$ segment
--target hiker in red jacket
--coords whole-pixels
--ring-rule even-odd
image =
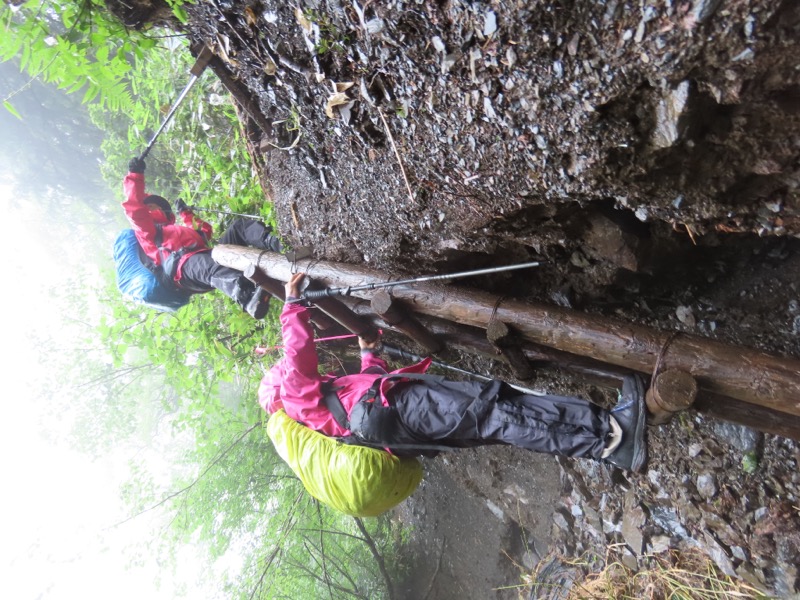
[[[266,315],[270,297],[266,292],[247,279],[240,271],[219,265],[214,261],[208,244],[213,232],[211,225],[196,217],[182,200],[177,201],[176,206],[184,225],[176,224],[176,219],[168,202],[161,196],[145,193],[144,160],[134,157],[129,164],[129,172],[124,179],[123,185],[126,198],[122,205],[144,253],[158,266],[162,266],[165,272],[171,276],[178,288],[193,294],[208,292],[216,288],[231,298],[255,319],[261,319]],[[271,229],[258,221],[240,218],[233,221],[230,228],[219,238],[219,243],[251,246],[276,252],[281,250],[279,239],[271,234]]]
[[[378,356],[379,343],[359,339],[362,355],[362,373],[340,377],[319,374],[309,310],[297,301],[303,274],[298,272],[285,286],[287,301],[280,316],[285,356],[263,377],[259,390],[259,402],[270,414],[282,408],[293,419],[328,436],[357,438],[355,443],[376,447],[384,447],[397,454],[412,455],[456,447],[471,447],[490,444],[508,444],[540,452],[604,460],[623,469],[641,471],[646,463],[644,384],[639,374],[624,378],[621,401],[611,412],[578,398],[520,393],[503,382],[450,381],[442,377],[424,374],[430,364],[430,358],[389,374],[386,362]]]

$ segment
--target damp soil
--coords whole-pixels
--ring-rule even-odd
[[[520,274],[464,283],[519,299],[543,302],[800,358],[800,6],[792,0],[477,2],[418,0],[374,2],[300,1],[297,5],[269,0],[244,3],[217,0],[189,7],[191,39],[210,44],[261,117],[241,113],[256,172],[274,206],[279,232],[291,246],[312,245],[316,258],[368,265],[394,275],[409,276],[536,260],[543,266]],[[558,459],[500,446],[466,450],[425,460],[426,478],[418,491],[392,514],[407,530],[407,553],[399,565],[397,597],[414,599],[556,597],[572,576],[558,575],[559,585],[535,590],[525,583],[537,566],[589,555],[604,557],[612,544],[616,558],[634,566],[643,554],[698,548],[722,570],[780,598],[798,593],[800,554],[800,453],[796,442],[688,412],[649,433],[651,458],[648,472],[633,476],[590,461]],[[592,386],[567,371],[542,370],[527,385],[612,403],[615,391]],[[502,366],[472,357],[449,354],[448,359],[498,377],[511,377]]]

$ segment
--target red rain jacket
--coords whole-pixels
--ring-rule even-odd
[[[179,213],[185,225],[174,224],[174,216],[171,220],[161,211],[151,212],[143,202],[148,195],[145,191],[145,174],[127,173],[123,183],[126,199],[122,205],[128,219],[144,252],[156,265],[160,265],[162,261],[156,242],[157,229],[155,225],[162,225],[162,236],[161,247],[171,252],[175,252],[194,245],[197,250],[190,251],[181,257],[175,277],[175,281],[180,281],[182,265],[192,255],[209,249],[207,241],[211,236],[213,231],[211,225],[197,218],[189,210]]]

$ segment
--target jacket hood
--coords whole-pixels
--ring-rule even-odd
[[[152,211],[151,212],[155,221],[160,224],[175,224],[175,216],[169,203],[165,198],[157,195],[149,195],[144,198],[143,203],[146,204],[154,204],[159,206],[160,210]]]

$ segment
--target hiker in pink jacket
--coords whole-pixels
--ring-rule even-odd
[[[508,444],[539,452],[604,460],[618,467],[634,471],[642,471],[646,463],[644,384],[640,375],[630,375],[623,380],[622,399],[612,412],[581,399],[551,395],[531,395],[518,391],[501,381],[452,381],[439,376],[425,374],[431,359],[388,373],[386,363],[377,356],[379,341],[369,343],[359,337],[362,354],[361,373],[339,377],[320,375],[308,309],[299,303],[299,285],[305,275],[294,274],[286,286],[286,301],[281,316],[285,357],[266,374],[259,389],[259,402],[270,414],[283,408],[290,417],[325,435],[349,439],[352,443],[386,449],[398,455],[419,455],[453,448],[497,444]]]
[[[361,339],[361,373],[339,377],[318,374],[318,358],[314,342],[309,310],[301,304],[289,301],[299,297],[297,287],[304,274],[295,274],[286,286],[287,300],[280,317],[285,356],[263,377],[259,390],[259,403],[271,414],[282,407],[290,417],[312,429],[333,437],[349,436],[351,432],[344,426],[339,424],[322,400],[326,392],[333,386],[347,414],[381,376],[388,373],[387,363],[376,354],[376,343],[368,344]],[[430,358],[415,364],[391,373],[421,373],[428,369]],[[385,392],[391,381],[382,380]]]

